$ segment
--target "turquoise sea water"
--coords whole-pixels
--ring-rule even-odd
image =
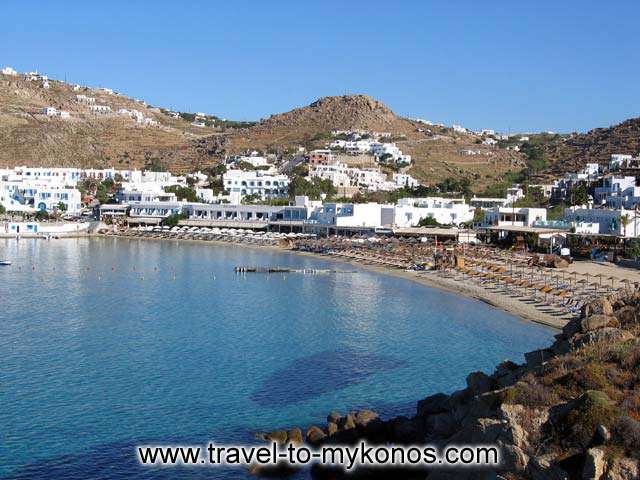
[[[14,265],[0,269],[0,478],[50,479],[237,478],[246,476],[242,470],[150,468],[138,466],[134,446],[141,444],[253,443],[253,431],[323,423],[328,411],[369,407],[387,415],[414,414],[416,401],[438,391],[448,392],[464,386],[466,374],[477,369],[489,372],[503,359],[522,360],[522,353],[549,344],[554,331],[526,322],[481,303],[402,279],[373,273],[349,265],[286,253],[247,248],[154,241],[113,239],[25,240],[0,240],[0,258],[10,258]],[[234,265],[260,265],[357,270],[353,273],[320,275],[282,274],[234,274]]]

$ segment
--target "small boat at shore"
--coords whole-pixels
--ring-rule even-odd
[[[9,260],[0,260],[0,266],[9,266],[13,263]]]

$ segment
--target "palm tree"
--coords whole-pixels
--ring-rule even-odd
[[[620,222],[623,228],[623,236],[627,237],[626,236],[626,229],[629,224],[631,220],[629,215],[627,214],[620,216]]]

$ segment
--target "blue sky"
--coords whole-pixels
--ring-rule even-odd
[[[52,77],[93,86],[107,86],[155,105],[187,111],[202,111],[232,119],[256,119],[304,105],[322,96],[362,92],[379,99],[399,114],[474,128],[493,128],[503,131],[550,130],[568,132],[609,125],[640,115],[640,41],[637,31],[640,20],[640,1],[462,1],[247,1],[219,2],[207,1],[32,1],[0,0],[0,65],[10,65],[21,71],[35,69]]]

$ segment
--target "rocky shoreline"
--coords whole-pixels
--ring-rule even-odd
[[[550,347],[527,353],[524,364],[519,365],[509,361],[500,364],[491,376],[478,371],[468,375],[466,388],[448,395],[440,392],[417,402],[415,416],[382,420],[375,412],[364,410],[341,415],[335,412],[328,414],[326,425],[300,428],[257,434],[259,439],[281,443],[306,443],[315,446],[327,444],[352,444],[364,439],[373,444],[429,444],[437,446],[472,444],[497,445],[502,453],[502,463],[498,469],[442,469],[393,471],[383,469],[356,472],[353,478],[427,478],[431,480],[494,478],[517,479],[577,479],[631,480],[640,478],[640,399],[637,392],[640,387],[640,292],[636,291],[601,298],[584,306],[579,316],[567,324]],[[314,478],[342,478],[341,471],[314,467],[311,471]]]

